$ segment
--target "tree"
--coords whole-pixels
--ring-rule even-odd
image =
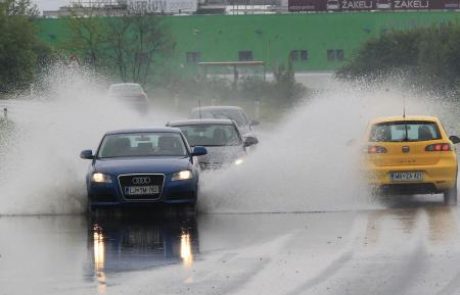
[[[419,42],[421,30],[416,29],[411,31],[392,31],[384,33],[379,37],[368,40],[358,51],[349,63],[342,67],[338,72],[338,76],[344,78],[358,78],[377,79],[401,71],[408,73],[414,73],[417,69],[417,63],[419,51]]]
[[[98,71],[100,67],[103,67],[105,62],[104,57],[106,50],[107,32],[106,23],[103,17],[99,16],[97,12],[100,7],[94,5],[98,4],[93,4],[89,7],[74,6],[71,11],[71,17],[68,18],[68,23],[71,34],[69,41],[65,46],[66,49],[73,54],[78,54],[85,64],[87,66],[91,67],[93,70]]]
[[[350,62],[336,72],[339,77],[347,79],[364,79],[372,81],[385,80],[388,76],[396,75],[404,82],[424,90],[433,90],[439,92],[449,92],[457,89],[460,81],[460,23],[457,22],[403,31],[392,31],[385,33],[378,37],[367,41],[357,52]]]
[[[36,68],[37,53],[34,51],[39,48],[43,51],[43,46],[39,41],[36,34],[36,29],[30,19],[35,17],[37,12],[36,6],[31,4],[30,0],[6,0],[0,3],[0,92],[7,92],[27,88],[33,80]]]
[[[109,25],[109,32],[107,40],[107,44],[111,49],[111,53],[114,58],[112,59],[119,71],[120,78],[124,81],[132,81],[145,84],[152,73],[152,66],[156,61],[159,56],[166,56],[173,50],[174,46],[173,38],[168,28],[163,22],[164,17],[156,15],[134,14],[110,20]]]
[[[161,16],[142,13],[136,13],[113,16],[107,15],[108,10],[94,6],[84,7],[74,7],[72,15],[69,19],[69,24],[72,34],[70,40],[65,47],[71,53],[80,55],[94,70],[108,74],[118,72],[119,79],[123,81],[131,81],[145,84],[153,72],[152,67],[160,55],[165,56],[171,52],[174,43],[171,35]]]

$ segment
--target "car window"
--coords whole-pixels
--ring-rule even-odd
[[[208,124],[204,125],[198,125],[178,126],[181,130],[186,138],[190,146],[230,146],[241,145],[242,141],[237,129],[234,125],[212,124]]]
[[[369,141],[374,142],[388,142],[411,141],[423,141],[440,139],[441,137],[438,126],[435,122],[417,121],[399,121],[397,122],[392,122],[376,124],[372,126],[370,134]]]
[[[192,118],[202,118],[225,119],[230,119],[236,122],[238,126],[245,126],[249,124],[249,121],[242,111],[235,109],[215,109],[211,110],[194,110],[192,113]]]
[[[184,142],[180,134],[174,133],[133,133],[108,135],[104,137],[98,153],[98,158],[128,157],[145,156],[184,156],[187,154]]]

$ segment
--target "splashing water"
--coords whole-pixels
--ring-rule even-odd
[[[287,120],[270,133],[266,141],[257,146],[257,151],[249,156],[242,167],[234,167],[226,171],[206,175],[203,181],[200,210],[206,212],[295,212],[369,209],[381,206],[371,196],[363,181],[360,171],[361,141],[369,119],[379,116],[402,115],[405,100],[407,114],[436,115],[452,123],[451,109],[447,103],[441,103],[439,98],[429,98],[394,90],[390,91],[384,87],[372,91],[349,89],[343,84],[339,89],[325,92],[298,106],[296,110],[287,116]]]
[[[360,141],[368,120],[374,116],[402,114],[402,98],[406,96],[407,114],[431,114],[448,117],[452,113],[445,104],[399,91],[349,89],[342,84],[339,89],[321,93],[299,105],[273,130],[263,132],[260,143],[245,160],[244,164],[226,170],[202,173],[199,210],[206,213],[223,212],[284,212],[363,209],[375,206],[369,199],[369,195],[361,181],[359,171]],[[106,82],[94,81],[93,77],[80,70],[57,67],[45,81],[49,89],[45,94],[4,102],[9,107],[11,120],[14,124],[14,133],[9,137],[7,146],[1,146],[0,161],[0,215],[33,214],[76,214],[84,212],[86,205],[86,192],[84,177],[89,163],[79,158],[80,151],[89,148],[95,149],[101,137],[107,130],[136,127],[164,126],[165,122],[180,118],[180,114],[156,108],[145,117],[110,103],[105,98]]]
[[[101,82],[95,83],[90,75],[78,70],[57,67],[50,76],[46,77],[46,83],[51,86],[45,94],[5,102],[9,109],[10,118],[14,123],[14,134],[11,138],[1,165],[0,184],[1,189],[0,198],[0,214],[69,214],[85,212],[86,206],[86,189],[84,179],[89,162],[79,158],[80,151],[89,148],[95,149],[103,134],[108,130],[137,127],[164,126],[167,119],[176,118],[178,114],[154,111],[143,117],[134,112],[108,102],[105,95],[106,87],[100,87]]]

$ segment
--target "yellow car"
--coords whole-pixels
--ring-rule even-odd
[[[379,118],[370,122],[366,135],[365,160],[365,169],[369,177],[369,183],[381,192],[392,193],[424,194],[443,193],[445,203],[451,205],[457,205],[457,176],[458,168],[456,151],[453,144],[460,143],[460,138],[456,136],[449,137],[438,118],[430,116],[396,116]]]

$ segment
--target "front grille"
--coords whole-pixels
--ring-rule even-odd
[[[123,175],[119,176],[119,183],[122,194],[125,199],[130,200],[155,200],[160,198],[162,192],[164,179],[164,175],[152,174],[137,174],[135,175]]]

